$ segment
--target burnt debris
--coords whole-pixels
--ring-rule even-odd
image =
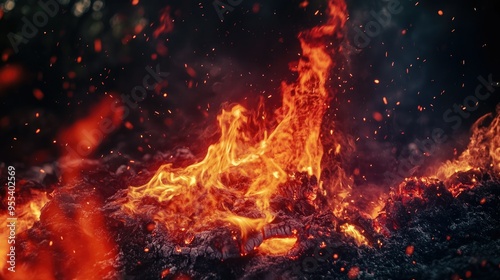
[[[41,211],[40,219],[29,229],[19,234],[19,262],[27,266],[50,265],[57,279],[67,278],[66,269],[74,270],[76,275],[85,269],[76,265],[83,254],[91,253],[86,244],[78,241],[73,246],[77,254],[68,254],[68,249],[61,237],[78,238],[89,235],[107,249],[93,254],[99,262],[92,265],[103,279],[179,279],[184,276],[193,279],[465,279],[500,279],[500,214],[500,179],[486,172],[471,171],[458,174],[446,182],[428,179],[410,179],[393,189],[380,215],[372,220],[363,215],[337,218],[328,209],[326,199],[318,189],[317,179],[298,172],[294,178],[282,186],[271,202],[277,218],[260,232],[252,232],[244,239],[237,228],[225,225],[199,232],[182,229],[173,233],[147,216],[132,216],[124,214],[116,204],[129,185],[145,181],[151,174],[138,164],[128,169],[122,168],[127,159],[113,155],[95,164],[89,163],[90,168],[82,172],[80,179],[63,186],[40,183],[40,179],[20,181],[20,190],[24,187],[51,192],[50,200]],[[297,242],[288,253],[277,256],[262,254],[258,248],[265,239],[296,236]],[[355,225],[368,240],[369,245],[358,245],[353,238],[344,234],[339,228],[347,222]],[[454,195],[448,189],[459,184],[460,192]],[[84,207],[89,198],[93,199],[94,207]],[[53,261],[41,264],[38,259],[42,257]],[[102,225],[93,221],[102,216]],[[85,225],[95,228],[90,234]],[[474,178],[475,186],[471,187],[471,178]],[[91,223],[82,223],[86,219],[91,219]]]

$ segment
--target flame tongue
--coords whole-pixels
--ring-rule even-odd
[[[243,236],[252,230],[260,230],[274,219],[270,206],[271,196],[276,193],[279,185],[287,181],[288,174],[297,171],[306,172],[319,178],[323,149],[319,138],[322,120],[329,94],[326,88],[330,70],[333,64],[324,39],[336,35],[344,25],[346,19],[344,2],[335,0],[329,3],[329,18],[326,24],[298,34],[302,49],[302,56],[295,70],[299,73],[297,82],[290,84],[282,83],[283,103],[276,116],[278,123],[272,132],[254,128],[252,114],[239,104],[222,111],[218,118],[221,134],[219,141],[209,147],[205,158],[201,161],[185,168],[174,168],[169,164],[162,166],[148,183],[142,186],[129,188],[128,201],[122,208],[129,213],[141,213],[154,212],[156,221],[162,223],[170,230],[185,228],[197,231],[229,222],[240,227]],[[145,197],[154,198],[154,205],[142,203]]]
[[[345,3],[340,1],[336,3],[329,2],[329,19],[327,24],[299,34],[303,56],[299,62],[297,68],[299,75],[297,82],[293,84],[283,84],[283,106],[281,110],[282,120],[269,138],[270,148],[269,153],[277,163],[283,166],[289,165],[301,172],[305,171],[312,175],[316,175],[319,179],[320,171],[320,164],[323,153],[323,148],[320,142],[319,138],[322,119],[325,112],[328,95],[326,85],[333,62],[326,48],[325,36],[331,37],[342,28],[346,20],[345,11]]]
[[[491,119],[492,114],[488,114],[480,118],[472,127],[472,135],[467,149],[455,160],[447,162],[441,165],[433,175],[442,180],[446,180],[456,173],[459,172],[464,172],[473,169],[477,171],[481,168],[485,168],[490,169],[491,172],[498,175],[500,171],[500,106],[497,109],[497,115],[490,121],[492,122],[485,126],[486,120]],[[458,195],[461,191],[455,191],[453,195]]]

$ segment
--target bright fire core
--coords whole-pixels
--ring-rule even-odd
[[[258,231],[273,221],[274,216],[270,206],[270,201],[280,185],[285,183],[295,171],[306,172],[312,176],[320,177],[323,149],[320,138],[322,120],[330,94],[327,88],[331,75],[330,71],[333,65],[332,40],[341,36],[341,32],[346,20],[346,7],[343,0],[330,0],[328,7],[328,18],[325,24],[300,33],[298,37],[302,50],[301,58],[298,63],[292,70],[298,72],[298,79],[293,83],[281,83],[282,105],[275,113],[274,120],[276,124],[272,129],[266,129],[269,125],[266,118],[239,105],[235,105],[222,111],[218,118],[221,136],[217,143],[210,146],[204,159],[185,168],[173,168],[171,164],[162,165],[147,184],[129,189],[127,203],[123,205],[123,210],[132,214],[153,213],[155,221],[166,226],[168,230],[186,229],[196,232],[219,225],[233,224],[239,228],[243,237],[252,231]]]

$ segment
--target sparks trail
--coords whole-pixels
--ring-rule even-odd
[[[327,49],[328,42],[342,37],[341,32],[346,20],[346,6],[343,0],[331,0],[328,6],[328,18],[325,24],[300,33],[299,38],[303,55],[293,70],[298,72],[298,80],[292,84],[282,82],[282,106],[276,112],[277,125],[270,131],[263,129],[264,125],[254,125],[254,114],[242,106],[237,105],[224,109],[217,119],[221,134],[219,141],[209,147],[205,158],[201,161],[185,168],[173,168],[171,164],[162,165],[147,184],[129,189],[128,200],[121,208],[129,214],[154,213],[154,220],[164,225],[171,231],[187,228],[195,232],[223,224],[230,223],[240,228],[242,236],[246,236],[249,231],[258,231],[274,220],[274,214],[270,207],[270,199],[276,192],[279,186],[294,176],[294,171],[305,172],[319,179],[321,169],[320,165],[323,154],[323,148],[320,141],[321,123],[329,96],[327,85],[333,63],[331,51]]]

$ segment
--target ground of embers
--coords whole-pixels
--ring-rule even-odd
[[[154,166],[131,165],[128,158],[121,156],[111,156],[101,161],[89,162],[79,178],[68,187],[54,184],[57,171],[41,176],[28,172],[22,175],[32,179],[19,182],[20,193],[29,188],[43,190],[55,189],[50,202],[42,209],[40,220],[30,229],[18,235],[20,252],[17,261],[26,265],[39,258],[43,248],[61,233],[85,231],[67,220],[61,220],[57,213],[71,213],[77,211],[93,211],[83,215],[90,217],[96,213],[104,217],[106,230],[99,237],[114,245],[114,252],[100,256],[100,261],[94,266],[102,266],[107,279],[468,279],[500,279],[500,180],[486,172],[479,171],[457,174],[454,182],[409,180],[391,194],[381,215],[375,221],[355,213],[347,220],[336,219],[327,209],[325,197],[317,197],[313,206],[307,198],[315,189],[316,179],[298,173],[296,179],[283,186],[271,203],[277,214],[275,221],[261,232],[251,234],[242,242],[236,228],[222,226],[199,233],[189,233],[188,229],[170,233],[147,217],[132,217],[122,214],[113,201],[123,196],[123,192],[128,186],[146,182],[153,174],[144,170],[155,170]],[[298,242],[288,254],[280,256],[262,255],[256,247],[266,238],[296,235]],[[56,263],[54,274],[57,280],[68,274],[57,269],[73,269],[77,276],[84,268],[78,264],[79,257],[63,254],[64,250],[53,247],[42,256]],[[358,246],[352,238],[341,232],[340,227],[346,221],[363,231],[370,244]],[[469,180],[471,176],[476,178],[476,187],[464,190],[454,198],[444,185]],[[91,210],[80,205],[88,196],[97,197],[97,207]],[[156,157],[158,164],[172,158],[170,154]]]

